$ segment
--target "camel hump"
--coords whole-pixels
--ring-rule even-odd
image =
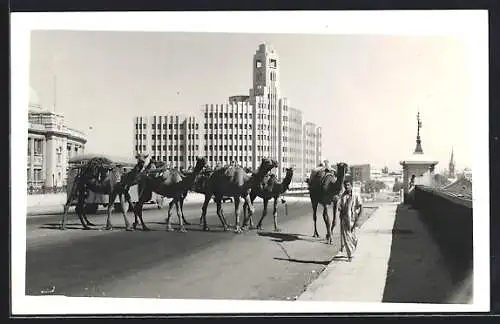
[[[236,166],[229,166],[225,168],[225,170],[224,175],[230,177],[231,177],[238,172],[244,170],[240,167]]]

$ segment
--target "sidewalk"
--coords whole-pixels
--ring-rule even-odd
[[[371,302],[428,303],[469,303],[471,295],[463,295],[458,299],[455,292],[458,287],[454,284],[437,245],[418,216],[418,212],[403,205],[389,204],[384,204],[375,213],[360,229],[358,247],[355,257],[351,263],[339,261],[332,261],[317,280],[311,284],[297,300],[302,301],[348,301]]]

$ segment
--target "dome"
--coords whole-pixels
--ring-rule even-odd
[[[32,109],[42,110],[42,109],[38,95],[36,91],[30,86],[30,91],[29,104],[29,108]]]

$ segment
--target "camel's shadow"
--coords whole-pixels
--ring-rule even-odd
[[[75,224],[67,224],[65,228],[67,229],[76,230],[98,230],[101,228],[97,226],[93,227],[92,226],[88,229],[84,229],[81,225],[82,224],[73,223]],[[42,229],[59,230],[60,230],[60,224],[50,223],[48,224],[44,224],[38,227],[38,228]]]
[[[281,243],[284,242],[291,242],[299,240],[306,240],[300,236],[302,235],[296,234],[277,232],[258,232],[258,235],[261,236],[266,237],[270,237],[272,241]]]
[[[322,261],[312,260],[302,260],[290,258],[283,258],[275,257],[272,259],[276,260],[294,262],[292,263],[310,264],[314,264],[326,266],[329,264],[330,264],[331,260]]]
[[[68,223],[65,228],[71,230],[94,231],[116,231],[120,230],[121,231],[126,229],[124,225],[118,226],[114,225],[112,229],[113,230],[109,230],[103,229],[103,225],[90,226],[89,229],[84,229],[80,223]],[[60,231],[60,224],[58,223],[48,223],[40,226],[37,228],[44,229],[56,230]],[[137,229],[131,231],[131,232],[135,231],[140,232],[142,232],[142,229],[138,227]],[[155,229],[149,228],[149,231],[157,231],[157,229]]]

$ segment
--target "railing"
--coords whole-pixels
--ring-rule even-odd
[[[469,272],[472,268],[473,264],[473,230],[472,199],[468,197],[458,197],[452,193],[443,190],[417,185],[408,200],[413,207],[419,210],[422,219],[431,232],[446,258],[455,280],[462,280]]]
[[[50,194],[65,193],[66,191],[66,186],[58,187],[54,187],[38,186],[38,182],[34,182],[32,183],[28,183],[28,187],[27,191],[28,195],[41,194]]]

